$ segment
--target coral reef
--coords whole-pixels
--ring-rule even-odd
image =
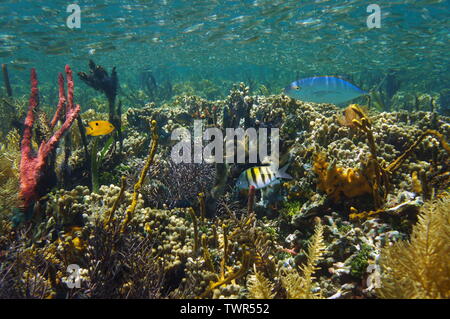
[[[143,85],[153,88],[155,101],[151,101],[146,94],[134,92],[142,108],[129,107],[121,117],[123,146],[104,137],[83,139],[82,130],[70,127],[76,117],[79,125],[92,120],[108,120],[112,114],[99,107],[101,101],[79,116],[79,108],[73,107],[73,86],[69,85],[67,98],[61,88],[57,110],[49,122],[42,113],[28,113],[24,138],[27,148],[20,150],[18,131],[10,131],[0,150],[0,180],[3,196],[0,202],[0,297],[39,298],[268,298],[448,298],[448,224],[449,150],[450,126],[448,117],[421,106],[421,111],[380,112],[353,104],[342,110],[334,105],[307,103],[291,99],[284,95],[268,95],[268,89],[261,88],[265,95],[252,95],[249,87],[242,83],[235,85],[224,99],[212,101],[207,94],[216,95],[215,86],[204,82],[195,84],[205,88],[203,97],[195,96],[189,91],[192,84],[174,85],[172,94],[183,91],[183,95],[167,97],[154,86],[153,73],[142,74]],[[250,165],[235,163],[174,163],[171,159],[171,133],[177,128],[193,129],[193,120],[200,120],[204,127],[224,128],[280,128],[280,163],[289,164],[289,173],[294,178],[265,189],[236,190],[236,178]],[[72,143],[63,143],[64,148],[70,148],[67,175],[72,184],[60,183],[62,177],[57,174],[58,184],[37,178],[27,203],[33,202],[33,220],[14,227],[10,219],[16,205],[20,171],[18,165],[21,153],[42,144],[48,152],[42,155],[26,152],[32,160],[39,158],[46,162],[45,169],[64,163],[66,152],[55,152],[64,131]],[[91,64],[91,73],[83,78],[98,88],[97,79],[103,78],[110,86],[115,82],[102,68]],[[386,78],[389,91],[390,110],[396,109],[397,98],[402,93],[395,79]],[[74,264],[79,266],[79,288],[68,288],[74,279],[67,267]],[[37,84],[34,77],[29,109],[37,108]],[[90,174],[97,176],[98,186],[90,189]],[[89,169],[91,163],[98,163],[95,172]],[[418,268],[408,267],[417,260]],[[64,110],[65,98],[70,106]]]

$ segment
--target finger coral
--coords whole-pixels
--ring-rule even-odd
[[[49,159],[55,151],[58,144],[66,131],[68,131],[80,111],[80,106],[73,103],[73,93],[74,89],[73,85],[72,72],[69,66],[66,64],[67,86],[68,87],[67,100],[62,96],[64,92],[63,85],[62,75],[59,76],[60,96],[60,104],[57,111],[62,107],[62,100],[67,101],[65,120],[61,127],[54,134],[51,138],[41,143],[36,155],[33,153],[32,144],[32,130],[35,119],[35,111],[39,104],[39,97],[37,76],[35,69],[31,69],[31,83],[32,87],[28,112],[25,122],[25,127],[21,144],[20,179],[20,190],[19,197],[22,201],[22,207],[27,208],[42,195],[41,186],[42,180],[50,166]]]

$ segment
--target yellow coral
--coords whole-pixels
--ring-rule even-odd
[[[19,189],[19,173],[20,151],[19,147],[20,143],[20,134],[14,129],[7,134],[6,141],[0,144],[0,210],[7,209],[17,206],[17,196]]]
[[[132,200],[132,202],[126,211],[126,215],[124,220],[121,226],[121,233],[123,233],[131,219],[136,207],[138,200],[139,193],[147,173],[154,161],[154,156],[155,156],[158,144],[158,140],[159,136],[157,130],[157,122],[152,119],[151,124],[152,140],[150,148],[150,152],[148,156],[145,164],[140,174],[139,178],[137,182],[134,186],[134,190]]]
[[[248,295],[246,296],[250,299],[273,299],[275,295],[272,291],[274,290],[274,284],[269,281],[261,272],[257,271],[255,264],[254,266],[254,274],[250,276],[247,282]]]
[[[243,254],[240,268],[239,269],[235,271],[230,273],[223,277],[222,276],[215,282],[210,282],[208,287],[205,291],[200,297],[200,298],[204,298],[210,294],[215,289],[223,285],[225,285],[237,279],[242,277],[246,274],[250,267],[252,258],[251,257],[250,252],[246,251]]]
[[[362,172],[352,168],[341,168],[327,162],[325,157],[323,154],[319,154],[314,161],[313,171],[317,174],[319,179],[318,184],[318,188],[326,192],[329,197],[333,198],[336,202],[339,201],[342,195],[346,196],[347,198],[351,198],[372,193],[372,189],[366,177],[368,172]]]
[[[410,241],[401,241],[385,248],[381,252],[380,261],[382,273],[381,286],[377,291],[381,298],[417,298],[446,299],[450,298],[450,217],[449,213],[450,195],[445,197],[425,204],[417,222],[413,229]]]
[[[61,237],[63,238],[58,238],[57,243],[63,244],[66,247],[73,250],[80,251],[84,250],[86,248],[86,244],[84,240],[81,238],[81,234],[82,228],[77,226],[73,226],[69,228],[69,230]]]
[[[412,189],[412,191],[416,193],[417,194],[422,194],[423,190],[423,188],[421,180],[419,179],[417,171],[413,171],[411,175]]]

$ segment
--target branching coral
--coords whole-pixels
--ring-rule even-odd
[[[450,223],[449,214],[450,196],[445,197],[425,204],[419,217],[418,223],[414,226],[410,241],[401,241],[384,248],[381,253],[380,260],[382,275],[381,286],[378,290],[379,296],[383,298],[429,298],[434,299],[439,298],[446,299],[450,298]]]
[[[61,127],[54,134],[51,138],[41,143],[36,155],[33,154],[32,143],[32,129],[35,119],[35,112],[39,103],[38,83],[35,68],[31,72],[31,82],[32,86],[28,113],[25,122],[25,127],[21,144],[20,179],[20,191],[19,196],[22,201],[22,206],[26,208],[30,207],[39,197],[43,195],[39,188],[43,186],[41,184],[43,178],[50,167],[50,159],[53,155],[59,142],[66,131],[68,131],[80,111],[80,106],[73,103],[73,85],[72,72],[69,66],[66,64],[67,85],[68,89],[67,98],[67,104],[65,120]],[[59,86],[63,85],[62,75],[60,75]],[[63,94],[64,90],[60,88],[60,94]],[[60,102],[62,98],[60,95]]]
[[[373,166],[375,174],[371,184],[375,205],[377,208],[381,206],[387,195],[389,193],[391,176],[395,173],[406,159],[418,145],[422,142],[424,138],[430,135],[435,136],[440,142],[442,146],[447,153],[450,153],[450,148],[443,135],[435,130],[428,129],[421,134],[419,138],[417,138],[411,146],[386,167],[382,166],[378,160],[375,142],[372,131],[371,124],[369,120],[362,110],[356,105],[352,105],[352,110],[358,114],[361,120],[354,119],[353,122],[360,130],[366,133],[369,147],[370,148],[371,156],[369,163]]]
[[[249,269],[251,265],[251,256],[249,251],[247,251],[243,253],[243,254],[240,268],[237,270],[228,274],[225,276],[220,276],[218,280],[214,282],[211,282],[206,290],[201,296],[201,297],[205,297],[209,295],[213,290],[223,285],[230,283],[235,280],[242,277],[246,274]]]
[[[349,198],[367,194],[372,194],[375,208],[379,209],[383,206],[390,189],[392,176],[412,152],[427,136],[431,135],[437,138],[446,152],[450,154],[450,148],[442,134],[434,130],[426,130],[420,136],[410,147],[387,166],[382,165],[378,158],[376,145],[372,129],[372,125],[364,111],[357,105],[353,103],[345,112],[350,114],[346,120],[351,121],[352,125],[366,134],[370,153],[369,159],[360,169],[348,168],[344,169],[331,164],[327,163],[324,155],[320,154],[316,156],[313,169],[318,176],[318,188],[326,192],[336,202],[340,200],[342,194]]]
[[[374,120],[372,140],[365,145],[371,127],[367,117],[350,107],[340,126],[336,121],[337,108],[331,105],[318,105],[291,100],[282,95],[267,97],[249,96],[248,89],[241,85],[226,100],[212,102],[191,97],[181,97],[158,108],[152,104],[141,110],[128,111],[129,128],[122,155],[126,154],[127,162],[106,161],[105,170],[112,170],[97,193],[79,185],[71,190],[54,190],[39,201],[35,210],[41,218],[12,231],[8,222],[0,220],[0,294],[22,297],[97,298],[159,297],[178,298],[318,298],[373,297],[374,287],[367,294],[364,284],[369,273],[368,268],[384,244],[406,237],[404,229],[393,215],[379,220],[371,219],[355,225],[341,212],[352,206],[366,210],[365,199],[373,195],[374,183],[378,183],[379,198],[384,199],[384,181],[375,179],[389,167],[384,162],[391,162],[413,142],[410,135],[420,135],[425,127],[432,127],[428,119],[401,120],[406,124],[391,128],[402,114],[384,113]],[[192,122],[191,108],[211,126],[281,127],[282,153],[292,155],[294,181],[288,193],[284,184],[273,192],[286,201],[284,219],[277,216],[280,205],[259,206],[251,189],[247,201],[231,189],[242,166],[217,166],[209,164],[176,164],[170,161],[170,131]],[[426,146],[418,149],[416,161],[410,163],[407,169],[398,169],[407,154],[391,167],[399,175],[392,178],[392,190],[381,209],[388,213],[388,206],[401,207],[407,204],[397,191],[411,190],[409,176],[414,170],[413,181],[417,186],[423,174],[430,183],[432,173],[445,179],[448,164],[444,152],[439,150],[435,139],[425,140]],[[80,265],[81,289],[68,289],[64,283],[70,278],[66,268],[71,262]],[[158,139],[158,150],[147,132],[152,119],[158,121],[158,132],[151,128]],[[450,133],[447,118],[438,118],[436,127],[446,136]],[[72,176],[88,184],[85,167],[80,165]],[[316,157],[313,169],[309,165],[312,154],[323,148],[327,148],[328,162],[323,154]],[[318,213],[325,225],[318,224],[312,237],[313,225],[310,218]],[[334,205],[322,194],[313,194],[320,188],[340,205]],[[124,176],[135,191],[127,189],[124,178],[117,186],[118,177]],[[84,114],[83,119],[88,116],[100,119],[108,114]],[[44,141],[53,134],[50,130],[40,135]],[[448,186],[444,179],[437,188],[441,190]],[[78,141],[74,151],[80,153],[82,144]],[[430,144],[434,154],[426,154]],[[320,180],[316,188],[316,178],[314,169]],[[142,147],[150,142],[150,148]]]

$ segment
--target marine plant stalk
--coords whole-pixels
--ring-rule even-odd
[[[251,255],[249,251],[245,251],[243,254],[240,268],[236,271],[232,272],[231,274],[224,278],[224,277],[220,278],[217,282],[210,282],[210,285],[200,297],[200,298],[204,298],[210,294],[213,290],[223,285],[225,285],[231,282],[244,276],[250,268],[252,263],[251,260],[252,260]]]
[[[198,225],[194,210],[190,207],[189,209],[188,207],[188,212],[192,220],[194,233],[194,239],[193,252],[194,256],[196,256],[198,249]]]
[[[90,168],[91,164],[88,147],[88,143],[87,138],[85,133],[85,129],[82,122],[81,116],[78,113],[77,120],[77,124],[83,146],[84,151],[86,160],[86,167],[88,167]],[[89,175],[88,177],[90,181],[91,179],[92,181],[91,171],[90,169],[87,170]],[[91,190],[92,192],[92,187]]]
[[[103,160],[114,141],[114,137],[112,135],[107,141],[104,146],[98,154],[98,139],[100,138],[95,138],[93,144],[91,158],[90,163],[91,161],[91,170],[92,184],[92,188],[93,192],[98,193],[99,189],[99,167],[101,167]]]
[[[248,194],[248,200],[247,207],[248,215],[250,216],[253,212],[255,196],[256,189],[255,188],[253,185],[250,185],[249,191]]]
[[[213,273],[215,273],[215,269],[211,258],[211,253],[210,255],[209,250],[207,242],[207,236],[208,235],[204,234],[202,236],[202,241],[203,257],[205,261],[205,263],[208,269]]]
[[[204,222],[206,213],[205,197],[204,193],[200,193],[199,192],[198,197],[200,208],[200,212],[201,222]]]
[[[214,238],[213,245],[215,247],[217,247],[219,240],[218,242],[218,237],[216,224],[213,224],[212,226],[213,240]]]
[[[227,227],[224,223],[222,226],[223,233],[224,251],[223,257],[221,263],[221,277],[223,277],[225,272],[225,268],[226,262],[228,258],[228,238]]]
[[[10,84],[9,75],[8,71],[7,66],[6,64],[2,64],[2,70],[4,82],[5,88],[9,97],[12,97],[13,93],[12,94],[12,89]]]
[[[94,140],[91,153],[91,161],[90,159],[91,165],[91,175],[92,181],[91,179],[92,190],[94,193],[98,193],[99,189],[99,183],[98,164],[97,160],[98,144],[98,138],[94,138]]]
[[[155,156],[158,144],[157,124],[156,120],[152,120],[151,123],[152,140],[150,148],[150,152],[148,156],[145,164],[142,170],[139,178],[137,182],[134,186],[134,190],[131,204],[127,209],[125,218],[121,227],[121,233],[123,233],[131,219],[132,215],[136,209],[138,198],[139,193],[145,178],[154,160],[154,156]]]
[[[418,139],[402,154],[391,163],[385,170],[391,174],[392,174],[399,168],[406,159],[418,145],[422,142],[424,138],[430,135],[435,136],[440,142],[442,146],[447,153],[450,153],[450,147],[446,141],[444,137],[444,135],[439,132],[438,131],[429,129],[429,130],[424,131]]]
[[[389,182],[386,175],[380,165],[378,160],[376,147],[374,138],[373,136],[371,124],[368,119],[360,108],[356,106],[352,106],[352,110],[360,117],[360,121],[354,119],[352,122],[357,128],[366,133],[368,143],[371,154],[371,161],[374,168],[375,174],[375,179],[373,180],[372,191],[375,207],[378,208],[382,206],[384,199],[388,192]],[[379,191],[382,186],[384,186],[384,195],[381,197]]]
[[[117,209],[121,199],[122,198],[125,191],[126,185],[126,178],[123,176],[122,175],[121,182],[121,186],[119,194],[113,204],[112,208],[110,209],[105,217],[104,224],[105,229],[108,228],[111,223],[112,219],[114,214]]]

